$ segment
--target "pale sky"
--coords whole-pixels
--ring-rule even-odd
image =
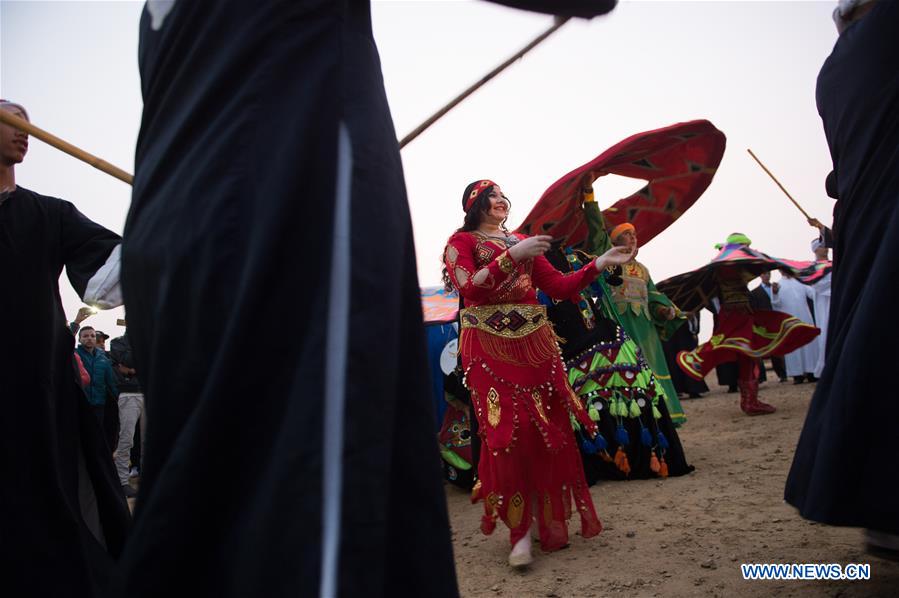
[[[727,149],[713,183],[692,209],[639,252],[656,281],[700,266],[714,255],[713,245],[735,230],[747,234],[758,249],[779,257],[810,260],[814,231],[745,151],[750,146],[809,213],[830,224],[833,201],[824,194],[824,178],[832,167],[814,98],[816,75],[838,36],[830,16],[836,2],[622,2],[608,17],[571,22],[460,105],[402,151],[422,286],[439,284],[441,254],[445,240],[462,223],[461,194],[466,184],[481,177],[496,180],[513,203],[510,226],[518,225],[545,189],[557,179],[631,134],[701,117],[709,120],[727,135]],[[132,173],[141,109],[136,39],[142,2],[26,1],[0,0],[0,97],[25,104],[33,123]],[[441,106],[552,24],[552,18],[477,1],[421,0],[373,1],[373,24],[397,135],[401,138]],[[129,186],[32,139],[25,162],[17,168],[17,183],[38,192],[68,199],[92,219],[121,234],[130,198]],[[595,184],[602,208],[642,186],[644,182],[606,177]],[[117,337],[120,309],[95,316],[86,322]],[[63,276],[60,287],[67,316],[73,317],[81,303]],[[703,338],[710,334],[710,322],[704,321]]]

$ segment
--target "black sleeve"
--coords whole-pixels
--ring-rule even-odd
[[[521,9],[567,17],[575,17],[590,18],[608,13],[615,8],[618,0],[488,0],[496,3]]]
[[[63,259],[69,280],[79,296],[83,296],[88,282],[91,278],[104,264],[115,246],[121,243],[121,237],[89,219],[80,212],[69,202],[61,201],[60,210],[60,243]]]
[[[821,240],[827,248],[834,248],[834,242],[832,229],[825,226],[823,230],[820,233],[820,238]]]

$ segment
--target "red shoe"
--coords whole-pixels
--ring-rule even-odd
[[[758,388],[758,382],[754,380],[752,381],[739,381],[739,385],[741,397],[740,406],[744,413],[751,416],[768,414],[776,412],[776,408],[769,404],[759,401],[757,396]]]

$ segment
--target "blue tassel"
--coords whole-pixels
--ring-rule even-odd
[[[641,431],[641,442],[644,446],[651,447],[652,445],[652,436],[649,429],[644,426]]]
[[[667,440],[662,431],[658,432],[658,444],[661,449],[668,449],[669,445]]]
[[[602,434],[597,434],[597,435],[593,442],[594,446],[597,451],[604,451],[607,449],[608,445],[606,440]]]
[[[553,305],[552,299],[545,294],[541,291],[538,291],[537,296],[538,300],[542,305],[549,306]]]
[[[628,446],[630,442],[629,441],[629,436],[627,430],[622,426],[618,426],[616,435],[619,445],[624,446]]]
[[[595,445],[591,441],[587,439],[583,439],[581,442],[581,447],[584,453],[591,455],[596,453],[597,449]]]

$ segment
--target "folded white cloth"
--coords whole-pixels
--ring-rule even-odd
[[[120,281],[121,263],[121,245],[117,245],[112,251],[104,264],[88,282],[83,298],[84,303],[102,309],[109,309],[123,305],[123,301]]]

